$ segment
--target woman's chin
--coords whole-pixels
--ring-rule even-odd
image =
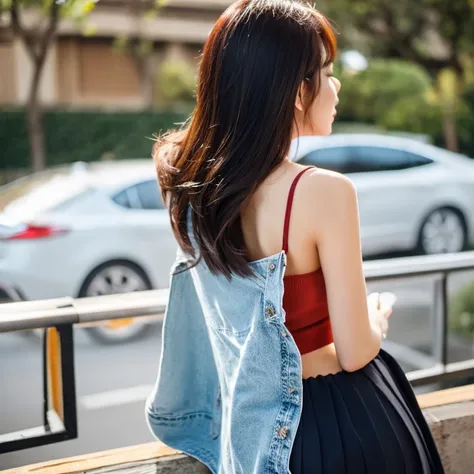
[[[332,123],[331,123],[326,127],[322,127],[316,130],[313,130],[311,134],[311,136],[327,136],[332,134]]]
[[[327,129],[323,131],[324,132],[319,134],[322,136],[328,136],[332,134],[332,122],[327,128]]]

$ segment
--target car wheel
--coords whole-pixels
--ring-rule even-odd
[[[88,276],[83,285],[80,292],[80,297],[93,297],[97,296],[132,292],[135,291],[143,291],[151,289],[151,285],[145,273],[137,266],[127,262],[110,262],[99,267]],[[115,344],[135,340],[143,336],[151,329],[151,325],[132,318],[120,320],[110,320],[98,326],[89,327],[85,329],[90,337],[96,342],[103,344]]]
[[[435,254],[459,252],[465,250],[467,243],[467,231],[464,219],[460,212],[450,208],[441,208],[432,212],[424,221],[419,232],[418,247],[419,253],[429,255]]]

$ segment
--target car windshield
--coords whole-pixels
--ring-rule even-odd
[[[72,166],[49,169],[43,172],[35,173],[15,181],[0,188],[0,211],[5,214],[21,216],[28,215],[33,215],[41,211],[43,212],[52,209],[66,200],[76,196],[84,191],[89,187],[86,168],[78,164]]]

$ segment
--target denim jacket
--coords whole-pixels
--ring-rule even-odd
[[[302,411],[302,374],[301,355],[292,336],[285,326],[285,314],[282,305],[286,256],[285,251],[250,263],[255,276],[246,278],[234,275],[230,283],[224,276],[212,274],[203,260],[189,270],[180,251],[172,269],[169,301],[163,323],[161,356],[156,385],[146,404],[146,417],[152,433],[165,444],[201,461],[214,474],[289,474],[289,459]]]

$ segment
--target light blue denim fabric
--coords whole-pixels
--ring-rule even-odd
[[[245,278],[234,275],[230,283],[224,276],[213,276],[203,260],[191,270],[180,271],[187,266],[179,255],[172,270],[169,302],[163,324],[161,357],[155,389],[147,400],[146,413],[148,424],[153,434],[165,444],[198,459],[215,474],[288,474],[289,460],[302,409],[302,379],[301,356],[293,338],[285,326],[285,313],[282,306],[286,254],[282,252],[251,263],[256,277]]]

